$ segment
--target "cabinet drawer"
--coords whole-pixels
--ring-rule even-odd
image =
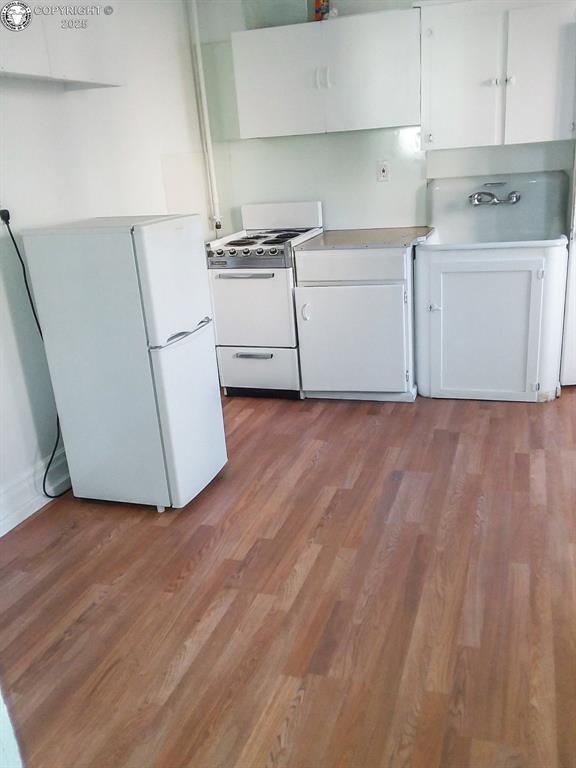
[[[221,383],[224,387],[238,387],[295,390],[300,390],[298,359],[296,349],[288,349],[253,347],[218,347],[217,352]]]
[[[336,250],[296,251],[297,281],[299,285],[311,283],[379,281],[405,280],[407,275],[407,267],[406,248],[367,248],[363,249]]]

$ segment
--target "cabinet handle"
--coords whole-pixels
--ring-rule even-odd
[[[507,76],[505,81],[507,85],[514,86],[516,83],[517,82],[516,77],[515,75]]]
[[[428,133],[426,136],[426,142],[430,144],[433,143],[433,135],[432,133]]]
[[[301,309],[301,315],[304,321],[309,321],[311,316],[310,315],[309,311],[310,305],[309,303],[304,303]]]
[[[332,84],[330,68],[331,67],[327,66],[325,68],[325,84],[327,89],[331,89],[332,88]]]
[[[238,352],[240,353],[235,353],[234,357],[240,359],[248,359],[267,360],[273,358],[273,353],[244,353]]]
[[[321,85],[320,80],[320,67],[316,67],[315,70],[315,85],[316,89],[320,89]]]
[[[436,312],[441,311],[442,307],[436,304],[432,303],[428,306],[429,313],[430,312]]]
[[[500,78],[496,77],[497,78],[493,78],[489,81],[490,85],[494,86],[498,86],[502,83],[501,82]]]

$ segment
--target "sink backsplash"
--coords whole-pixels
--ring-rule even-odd
[[[438,239],[443,242],[500,242],[522,240],[540,240],[554,238],[568,232],[567,213],[569,178],[563,170],[543,172],[478,176],[432,180],[428,184],[428,222],[437,229]],[[501,199],[505,199],[513,192],[519,193],[520,199],[515,204],[487,205],[472,206],[468,197],[476,192],[491,192]]]

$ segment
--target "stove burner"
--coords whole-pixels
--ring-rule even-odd
[[[247,238],[243,238],[237,240],[229,241],[225,244],[228,246],[248,246],[255,245],[258,241],[253,239]]]
[[[286,236],[276,236],[270,239],[264,240],[262,244],[267,245],[276,245],[285,243],[287,240],[291,239],[291,235]]]

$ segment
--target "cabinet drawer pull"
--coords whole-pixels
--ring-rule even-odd
[[[310,304],[306,303],[302,305],[301,310],[301,315],[303,319],[303,320],[308,321],[310,320],[310,312],[309,314]]]
[[[273,353],[245,353],[239,352],[234,355],[235,358],[244,359],[249,359],[268,360],[274,357]]]

